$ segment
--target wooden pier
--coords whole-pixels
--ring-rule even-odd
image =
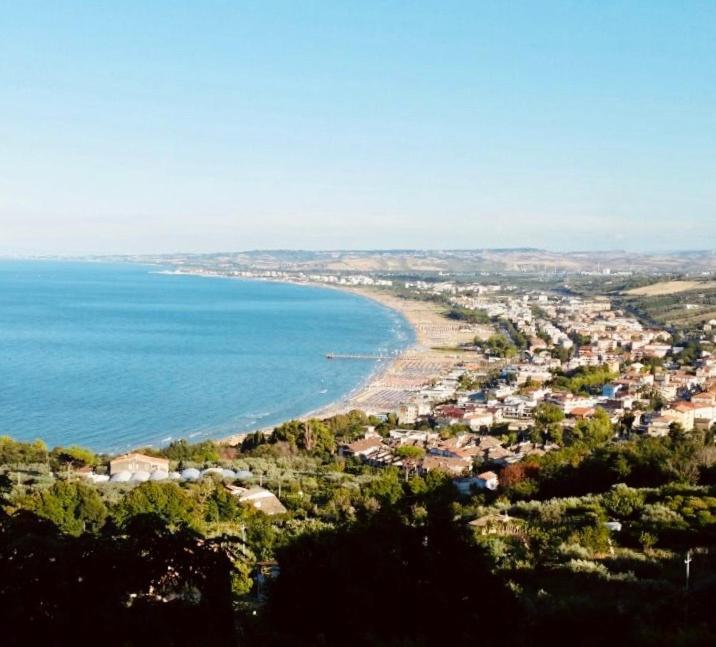
[[[325,358],[331,360],[381,360],[390,358],[392,356],[377,354],[367,354],[351,353],[347,354],[335,353],[326,353]]]

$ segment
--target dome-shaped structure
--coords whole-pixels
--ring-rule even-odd
[[[181,476],[179,472],[175,471],[172,471],[168,473],[168,477],[169,479],[174,481],[182,479],[181,478]]]
[[[197,480],[202,476],[198,469],[192,468],[186,468],[181,472],[180,476],[182,480]]]
[[[108,475],[104,474],[94,474],[92,477],[92,481],[95,483],[103,483],[107,482],[111,479]]]
[[[133,473],[131,477],[131,482],[144,482],[150,479],[150,472],[140,470]]]
[[[169,472],[162,470],[156,470],[150,474],[149,480],[154,481],[160,481],[165,480],[169,478]]]
[[[214,474],[222,475],[222,469],[218,467],[210,467],[212,468],[207,468],[205,469],[201,472],[202,476]]]
[[[248,470],[239,470],[240,471],[237,471],[235,476],[239,480],[243,481],[248,480],[252,478],[252,473]]]
[[[129,482],[132,476],[131,472],[125,470],[116,473],[111,476],[110,481],[113,482]]]
[[[221,473],[224,479],[227,479],[232,480],[236,478],[236,474],[233,470],[229,469],[223,469],[222,468]]]

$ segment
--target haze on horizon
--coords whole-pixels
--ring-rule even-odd
[[[62,1],[9,4],[3,8],[0,44],[0,254],[53,254],[199,252],[261,248],[348,249],[537,247],[555,250],[627,249],[637,251],[716,248],[716,3],[703,1],[676,3],[665,0],[514,3],[450,2],[171,2],[161,0],[104,5]]]

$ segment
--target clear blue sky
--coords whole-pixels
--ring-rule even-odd
[[[370,1],[162,1],[70,2],[6,2],[0,10],[0,253],[47,253],[201,251],[287,247],[328,248],[540,246],[555,249],[633,249],[716,248],[716,2],[664,0],[530,2]]]

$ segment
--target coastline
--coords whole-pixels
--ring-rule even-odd
[[[377,288],[336,285],[310,281],[298,281],[264,278],[249,279],[213,273],[163,270],[159,273],[239,280],[254,280],[339,290],[368,299],[399,314],[412,329],[415,340],[395,356],[385,360],[364,380],[342,398],[290,419],[305,420],[313,418],[324,418],[347,413],[352,410],[360,410],[370,414],[398,413],[402,405],[408,404],[417,399],[420,390],[430,386],[458,367],[475,361],[475,354],[457,348],[478,336],[487,338],[490,332],[489,327],[452,321],[445,316],[440,306],[434,303],[402,298]],[[261,427],[213,440],[218,444],[234,446],[242,442],[247,434],[258,432],[269,433],[281,422],[268,427]]]

